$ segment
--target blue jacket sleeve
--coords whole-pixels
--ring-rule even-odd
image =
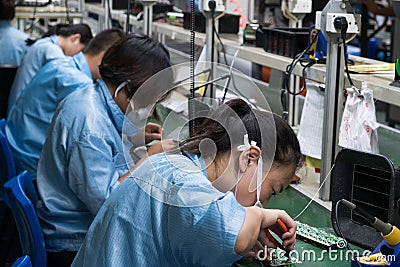
[[[230,266],[242,257],[234,252],[234,248],[237,237],[244,222],[245,216],[245,209],[237,202],[232,193],[227,193],[221,198],[203,206],[189,208],[175,207],[171,207],[169,213],[168,233],[173,255],[177,257],[177,262],[186,262],[182,266],[186,265],[191,266]]]
[[[69,181],[67,181],[71,189],[76,195],[85,205],[92,214],[96,215],[103,202],[107,199],[113,189],[119,184],[118,179],[120,176],[116,168],[116,160],[122,161],[124,156],[119,154],[114,157],[112,152],[113,144],[109,138],[103,136],[87,135],[73,143],[67,156],[68,157],[67,168],[69,174],[68,177]]]

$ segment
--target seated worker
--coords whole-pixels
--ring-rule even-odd
[[[59,103],[68,95],[77,90],[84,90],[88,87],[93,86],[93,82],[100,78],[99,70],[98,68],[105,53],[115,42],[124,37],[124,33],[120,30],[113,29],[103,31],[99,33],[90,41],[83,54],[79,52],[74,58],[68,57],[64,57],[51,60],[41,68],[22,93],[16,104],[7,118],[6,133],[15,161],[16,168],[18,173],[27,170],[33,179],[36,179],[37,166],[42,148],[46,139],[47,133],[53,116]]]
[[[48,266],[69,266],[79,248],[94,217],[105,200],[128,173],[128,166],[124,157],[121,134],[126,110],[129,104],[129,100],[140,86],[150,77],[159,71],[170,66],[170,60],[169,53],[163,45],[144,35],[131,35],[115,43],[105,54],[99,68],[102,79],[98,79],[95,86],[76,91],[67,96],[59,105],[53,117],[38,165],[37,178],[38,191],[41,198],[37,205],[38,214],[42,221],[42,229],[44,234],[48,256]],[[144,130],[149,142],[161,138],[162,130],[161,126],[154,124],[148,124]]]
[[[15,104],[21,93],[43,65],[52,59],[68,56],[73,56],[83,50],[92,38],[91,30],[87,24],[59,24],[53,28],[40,39],[30,46],[27,51],[16,74],[10,93],[7,113],[8,115]]]
[[[1,48],[0,59],[0,65],[4,65],[19,66],[25,53],[27,48],[26,43],[27,38],[28,40],[28,35],[18,30],[11,25],[11,21],[15,18],[15,0],[0,0],[0,44]]]
[[[199,126],[195,128],[193,136],[181,142],[179,151],[169,151],[151,156],[144,160],[113,193],[106,201],[95,218],[75,259],[72,266],[224,266],[229,266],[257,246],[257,240],[269,247],[274,247],[263,232],[267,226],[282,238],[284,246],[291,250],[295,247],[296,224],[284,211],[259,208],[273,195],[280,192],[288,186],[302,157],[296,136],[288,124],[281,118],[271,113],[255,110],[242,100],[234,99],[219,107]],[[281,218],[287,226],[289,231],[285,233],[277,230],[276,219]],[[265,170],[270,165],[270,171]]]

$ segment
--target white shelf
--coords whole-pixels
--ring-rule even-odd
[[[282,71],[285,71],[287,65],[291,63],[292,58],[282,56],[266,52],[262,48],[247,46],[242,46],[242,38],[240,35],[228,34],[220,34],[225,47],[227,54],[234,55],[237,50],[239,50],[237,57],[258,64]],[[374,98],[383,102],[397,106],[400,106],[400,88],[395,87],[388,85],[392,82],[394,75],[374,74],[352,74],[351,77],[356,86],[361,86],[361,81],[367,81],[368,87],[374,91]],[[183,28],[165,23],[152,22],[152,31],[154,35],[159,34],[158,39],[163,40],[166,35],[172,39],[176,39],[188,42],[190,41],[190,31]],[[306,70],[306,75],[308,79],[321,83],[325,83],[326,72],[325,65],[317,64]],[[104,9],[98,4],[86,4],[86,10],[100,15],[104,15]],[[370,64],[385,63],[365,58],[350,56],[351,59],[362,64]],[[131,15],[129,23],[139,30],[143,28],[143,21],[138,21]],[[195,44],[202,45],[205,43],[205,34],[196,32]],[[116,13],[112,16],[118,20],[125,28],[126,20],[126,14]],[[293,73],[299,76],[303,75],[303,70],[301,66],[296,66]]]
[[[49,19],[62,18],[66,18],[67,16],[66,8],[64,7],[58,6],[54,6],[48,5],[50,6],[41,7],[21,6],[17,6],[16,9],[16,13],[15,17],[19,19],[28,19],[33,17]],[[69,11],[68,14],[70,18],[83,18],[82,13],[81,11],[77,12]]]

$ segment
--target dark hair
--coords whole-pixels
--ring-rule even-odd
[[[106,51],[116,42],[121,39],[125,36],[125,34],[122,30],[118,29],[108,29],[100,32],[94,37],[84,49],[84,53],[92,56],[97,55],[104,51]]]
[[[128,81],[130,81],[125,88],[127,91],[128,97],[131,98],[136,92],[139,87],[149,78],[153,75],[162,70],[170,67],[170,58],[168,50],[160,43],[147,36],[140,34],[134,34],[126,37],[115,43],[105,54],[99,67],[102,78],[112,86],[116,87],[122,83]]]
[[[193,136],[180,143],[181,151],[193,154],[200,155],[200,143],[206,139],[211,139],[216,147],[217,155],[230,151],[234,147],[243,144],[243,135],[248,134],[249,141],[255,141],[266,156],[268,150],[272,151],[270,146],[275,142],[275,152],[272,164],[277,165],[285,165],[295,164],[298,166],[302,164],[303,158],[298,140],[292,129],[285,120],[275,114],[263,111],[253,109],[244,101],[240,99],[233,99],[220,106],[216,110],[211,112],[208,117],[204,119],[201,125],[197,126],[194,130]],[[268,136],[275,125],[276,138],[272,138]],[[206,149],[201,156],[205,157],[209,156]],[[264,161],[271,160],[263,157]],[[238,123],[239,118],[242,123]]]
[[[15,4],[14,0],[0,0],[0,20],[12,20],[15,16]]]
[[[68,37],[74,34],[80,34],[80,43],[86,45],[89,43],[89,42],[93,37],[90,27],[86,24],[82,23],[78,24],[58,24],[52,27],[50,27],[48,31],[43,35],[40,37],[43,38],[48,37],[55,34],[56,35],[62,36],[64,37]],[[27,41],[27,45],[31,45],[35,43],[36,41],[37,40],[28,39]]]

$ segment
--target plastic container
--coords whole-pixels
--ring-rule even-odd
[[[239,15],[229,14],[224,14],[219,20],[218,28],[218,32],[221,33],[232,33],[237,34],[239,31],[239,25],[240,17]],[[205,33],[206,24],[206,20],[204,16],[201,12],[195,12],[195,22],[194,29],[195,31]],[[183,12],[184,16],[183,24],[183,28],[188,29],[190,29],[191,17],[191,16],[190,12]]]
[[[282,56],[293,57],[300,52],[304,50],[307,46],[309,32],[309,28],[273,28],[263,27],[264,39],[264,50],[271,53],[282,55]]]

